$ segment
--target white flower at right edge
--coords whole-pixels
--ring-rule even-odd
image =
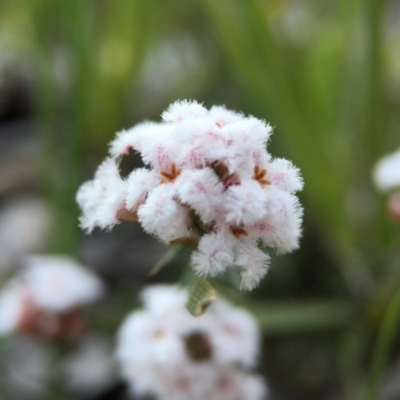
[[[398,222],[400,221],[400,149],[395,151],[395,152],[384,157],[379,161],[378,161],[373,170],[373,179],[376,187],[382,192],[391,192],[387,201],[387,210],[392,219]]]
[[[130,314],[125,320],[118,334],[116,355],[123,375],[134,396],[153,395],[160,400],[202,400],[206,399],[217,400],[264,400],[268,392],[262,378],[249,372],[256,364],[260,348],[260,333],[254,318],[245,310],[234,307],[219,298],[209,306],[208,312],[199,317],[192,317],[184,307],[188,296],[187,291],[175,286],[159,285],[143,290],[142,297],[144,308]]]
[[[377,188],[383,192],[391,190],[396,188],[400,188],[400,148],[398,150],[382,158],[375,166],[373,172],[373,179],[375,184]]]

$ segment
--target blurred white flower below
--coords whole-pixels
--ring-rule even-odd
[[[122,374],[135,395],[140,396],[151,394],[162,400],[202,400],[206,399],[247,400],[263,400],[268,391],[261,377],[247,372],[256,365],[260,342],[260,334],[254,318],[243,309],[238,309],[219,299],[212,304],[204,315],[196,318],[191,316],[185,308],[188,292],[176,286],[160,285],[146,289],[142,295],[144,309],[134,312],[127,317],[118,334],[117,359],[120,365]]]
[[[89,270],[70,258],[63,256],[33,256],[26,258],[24,270],[7,284],[0,293],[0,334],[9,334],[20,331],[38,334],[52,337],[65,336],[74,336],[82,331],[83,321],[81,310],[82,306],[94,302],[103,295],[104,289],[102,281]]]
[[[94,335],[90,335],[82,339],[78,346],[77,350],[67,358],[64,364],[64,373],[66,385],[72,392],[92,397],[104,391],[117,381],[117,366],[113,356],[113,350],[110,341],[105,337]]]

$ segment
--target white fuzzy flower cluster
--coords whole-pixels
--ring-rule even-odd
[[[295,193],[303,188],[303,183],[298,170],[290,161],[279,158],[272,159],[266,148],[271,132],[271,127],[260,120],[251,116],[247,117],[218,106],[208,110],[196,102],[181,101],[173,103],[163,115],[161,123],[145,122],[126,131],[120,132],[110,146],[110,156],[100,166],[95,175],[94,179],[83,184],[77,195],[77,200],[82,210],[81,227],[90,232],[96,227],[110,228],[123,218],[139,221],[145,231],[166,243],[178,240],[195,240],[198,245],[192,256],[192,267],[201,276],[214,276],[221,273],[230,265],[242,268],[241,288],[251,290],[256,286],[267,271],[269,256],[259,248],[260,242],[283,253],[297,248],[301,232],[302,208]],[[120,178],[119,163],[123,155],[127,155],[131,149],[139,152],[146,167],[135,169],[126,179]]]
[[[377,188],[382,191],[388,191],[393,189],[400,188],[400,148],[397,151],[382,158],[376,165],[373,172],[373,176],[374,182]]]
[[[117,359],[121,367],[122,374],[130,386],[132,393],[138,396],[153,395],[158,399],[179,400],[202,400],[206,399],[225,400],[261,400],[266,398],[267,390],[260,376],[249,374],[247,370],[254,367],[259,350],[259,332],[255,320],[246,311],[238,309],[219,299],[212,303],[207,313],[197,318],[192,317],[185,308],[188,295],[186,291],[176,286],[158,285],[147,289],[141,294],[145,309],[134,312],[127,317],[118,334]]]
[[[104,289],[100,279],[70,258],[62,256],[31,256],[26,259],[24,270],[7,284],[0,293],[0,334],[8,334],[18,331],[28,331],[51,336],[61,334],[63,330],[74,330],[80,322],[78,310],[81,306],[96,301],[103,293]]]

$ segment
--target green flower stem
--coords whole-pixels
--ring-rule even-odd
[[[386,369],[394,342],[398,335],[400,323],[400,287],[394,295],[384,315],[383,320],[378,335],[373,354],[368,377],[363,397],[364,400],[373,400],[377,398],[382,379]]]
[[[50,367],[49,380],[48,384],[46,389],[45,400],[67,400],[69,397],[65,389],[62,378],[62,374],[61,367],[67,351],[67,346],[62,342],[55,342],[52,348],[52,358]]]

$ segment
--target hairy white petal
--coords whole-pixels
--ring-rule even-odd
[[[193,118],[205,116],[207,113],[207,111],[202,105],[195,101],[190,101],[185,100],[181,101],[177,101],[170,105],[166,111],[162,115],[163,121],[168,122],[179,122],[187,118]]]
[[[269,164],[267,168],[268,172],[266,177],[272,184],[277,186],[282,189],[292,193],[302,190],[303,186],[303,181],[300,175],[299,169],[294,166],[291,161],[281,158],[276,158]]]
[[[208,276],[206,275],[214,276],[223,272],[227,267],[233,263],[234,259],[232,246],[231,242],[224,234],[212,233],[203,236],[200,241],[197,250],[192,253],[191,263],[196,273],[202,276]]]
[[[266,206],[268,198],[268,192],[260,186],[260,184],[254,180],[250,180],[238,185],[234,185],[228,188],[224,196],[224,205],[226,212],[226,218],[227,222],[235,225],[246,224],[252,224],[262,219],[266,213]]]
[[[13,278],[3,289],[0,294],[0,335],[7,335],[12,333],[17,330],[19,324],[24,312],[27,300],[26,291],[23,282],[18,278]]]
[[[63,256],[30,256],[25,260],[26,270],[23,275],[25,282],[28,287],[35,304],[40,308],[57,312],[62,312],[79,305],[90,303],[100,298],[104,292],[104,288],[102,283],[98,277],[69,257]]]
[[[128,155],[130,150],[133,149],[137,151],[142,151],[142,143],[145,138],[153,133],[155,127],[156,129],[160,125],[155,123],[146,121],[135,126],[127,130],[123,130],[117,133],[115,139],[111,142],[109,147],[110,153],[114,158],[118,157],[122,155]]]
[[[272,188],[270,193],[266,216],[252,228],[259,231],[260,238],[264,241],[266,245],[277,248],[280,253],[289,252],[298,248],[302,231],[301,226],[302,222],[303,210],[299,202],[297,197],[287,192],[277,189]]]
[[[125,186],[125,182],[120,178],[118,166],[113,159],[108,158],[101,164],[96,172],[94,179],[83,184],[78,191],[76,199],[83,212],[83,214],[80,220],[82,228],[90,232],[97,226],[104,228],[111,227],[118,222],[118,211],[124,208]]]
[[[233,123],[240,121],[243,117],[243,115],[232,111],[225,108],[225,106],[214,106],[210,108],[209,114],[212,120],[221,128],[228,124]]]
[[[235,260],[235,265],[242,267],[240,289],[243,290],[252,290],[257,286],[259,282],[266,274],[268,270],[270,259],[269,255],[265,253],[257,247],[257,242],[251,239],[248,239],[241,241],[237,248],[237,252]]]
[[[188,209],[179,204],[175,199],[175,188],[170,184],[164,184],[157,187],[150,192],[145,203],[139,207],[138,212],[139,221],[145,231],[156,236],[163,241],[168,243],[173,240],[188,237],[189,231],[187,227]]]
[[[220,205],[224,187],[213,171],[209,168],[197,170],[186,170],[180,175],[175,184],[178,196],[182,203],[190,206],[201,218],[203,222],[208,223],[215,219]]]
[[[140,168],[131,172],[126,182],[125,193],[125,202],[127,210],[135,209],[140,200],[144,200],[148,192],[152,189],[159,183],[160,179],[158,174],[151,170],[144,168]]]

